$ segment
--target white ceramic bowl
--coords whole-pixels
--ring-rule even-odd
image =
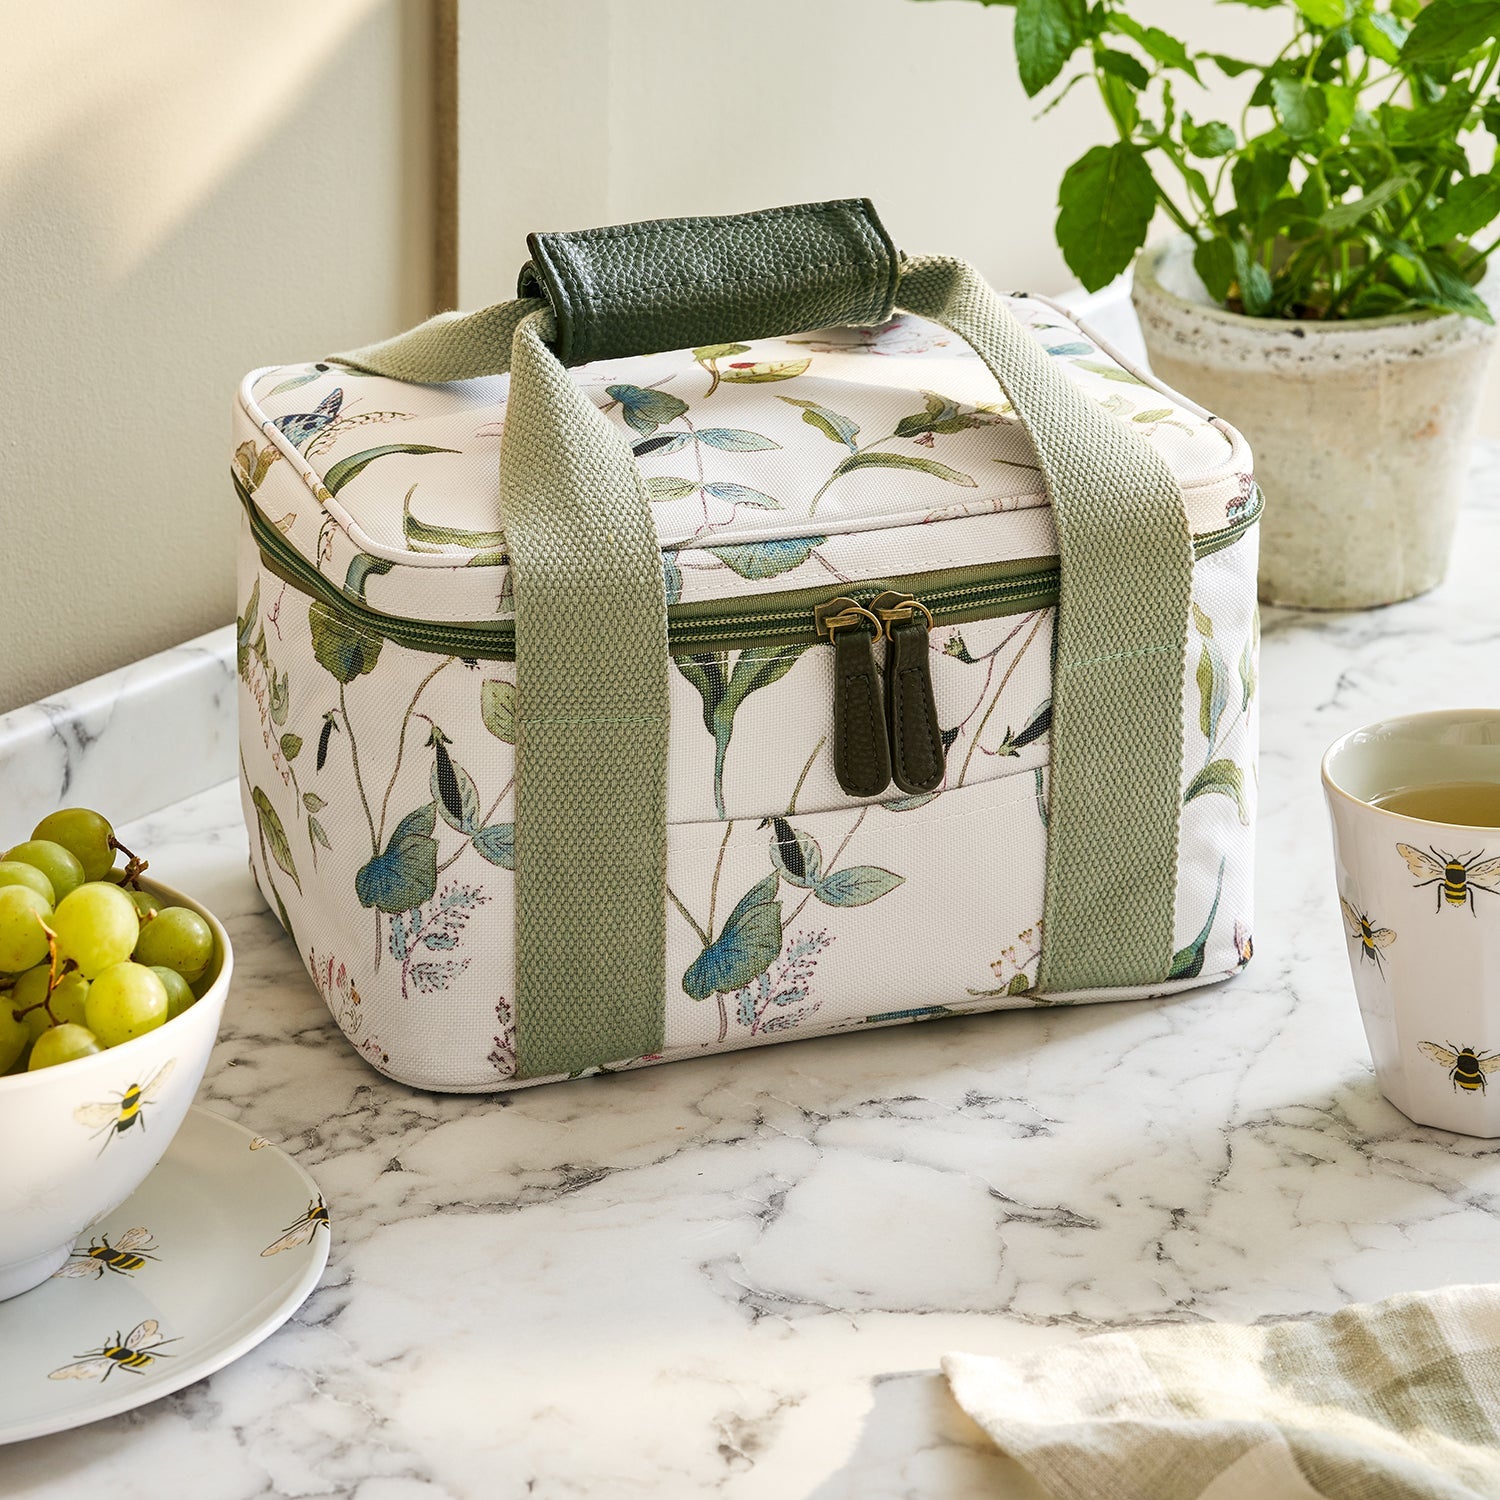
[[[65,1261],[76,1237],[127,1199],[160,1160],[193,1101],[215,1041],[233,966],[228,936],[215,916],[177,891],[150,880],[145,883],[166,904],[188,907],[206,918],[215,936],[217,973],[210,988],[188,1010],[152,1032],[89,1057],[0,1080],[0,1300],[20,1294],[45,1280]]]

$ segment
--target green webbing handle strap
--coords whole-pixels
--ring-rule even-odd
[[[568,1072],[661,1050],[663,1035],[668,654],[661,556],[643,483],[624,438],[572,382],[550,346],[557,333],[548,304],[530,299],[466,315],[445,315],[391,340],[338,358],[352,367],[420,384],[512,372],[501,458],[500,516],[513,562],[518,650],[516,1007],[519,1076]],[[1006,392],[1033,441],[1055,511],[1062,571],[1055,678],[1045,937],[1039,988],[1054,991],[1161,982],[1172,958],[1191,542],[1176,481],[1153,448],[1077,390],[970,267],[945,257],[904,261],[896,303],[953,330],[973,345]]]
[[[519,296],[547,298],[556,316],[556,355],[565,365],[790,334],[837,324],[881,324],[890,317],[899,274],[899,255],[868,200],[849,199],[729,216],[646,222],[567,233],[533,234],[527,241],[533,259],[520,273]]]
[[[1054,670],[1046,896],[1038,989],[1052,992],[1159,983],[1172,964],[1183,753],[1183,700],[1193,549],[1179,485],[1162,457],[1139,435],[1093,402],[1023,328],[971,266],[946,257],[908,260],[898,293],[899,306],[951,329],[973,346],[1001,385],[1033,443],[1054,510],[1061,573]]]

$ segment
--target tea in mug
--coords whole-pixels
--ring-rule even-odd
[[[1372,805],[1386,811],[1420,820],[1484,828],[1500,828],[1500,782],[1452,781],[1396,789],[1371,799]]]

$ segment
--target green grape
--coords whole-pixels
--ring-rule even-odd
[[[168,1019],[169,995],[161,979],[148,966],[126,961],[107,967],[95,978],[89,989],[85,1009],[87,1027],[105,1047],[112,1047],[159,1027]]]
[[[52,915],[52,925],[57,935],[61,955],[74,961],[87,979],[93,980],[106,968],[129,959],[141,931],[136,905],[123,890],[106,882],[91,882],[79,887],[60,902]]]
[[[49,921],[55,913],[42,896],[28,886],[11,885],[0,887],[0,972],[21,973],[48,958],[49,952],[47,935],[42,922]]]
[[[7,1072],[13,1067],[31,1042],[32,1038],[25,1023],[16,1019],[12,1003],[8,997],[0,996],[0,1074]]]
[[[134,957],[143,964],[164,966],[175,970],[190,982],[202,977],[213,954],[213,934],[206,921],[197,913],[186,907],[165,907],[142,926]]]
[[[55,905],[56,897],[51,883],[43,871],[32,865],[21,861],[0,860],[0,886],[19,885],[35,890],[51,905]]]
[[[49,814],[33,830],[32,839],[49,840],[62,846],[74,855],[82,867],[85,881],[94,881],[103,879],[114,863],[113,831],[108,821],[96,812],[82,808],[69,808]]]
[[[98,1053],[102,1050],[94,1034],[84,1026],[73,1024],[64,1024],[49,1029],[33,1043],[28,1070],[33,1071]]]
[[[16,981],[9,1002],[15,1012],[21,1013],[21,1023],[27,1030],[29,1040],[35,1040],[52,1022],[43,1006],[49,977],[49,965],[44,963],[25,972]]]
[[[147,918],[155,915],[161,909],[161,902],[159,898],[149,891],[141,889],[126,889],[126,893],[134,902],[143,921]]]
[[[168,995],[168,1019],[174,1019],[193,1004],[196,998],[191,987],[185,979],[173,969],[165,966],[153,965],[153,970],[163,983]]]
[[[89,982],[76,970],[64,974],[53,989],[47,1005],[41,1013],[45,1015],[48,1008],[59,1024],[63,1023],[84,1024],[87,998],[90,988]]]
[[[18,861],[32,865],[46,875],[53,889],[56,900],[60,901],[84,882],[83,868],[75,856],[60,844],[44,839],[35,839],[16,845],[3,855],[5,861]]]

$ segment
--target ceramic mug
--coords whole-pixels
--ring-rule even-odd
[[[1500,828],[1427,821],[1374,806],[1373,800],[1402,789],[1444,782],[1500,783],[1500,710],[1455,710],[1387,719],[1350,732],[1331,745],[1322,762],[1322,780],[1330,811],[1340,912],[1358,1001],[1380,1088],[1392,1103],[1419,1124],[1480,1137],[1500,1137]]]

